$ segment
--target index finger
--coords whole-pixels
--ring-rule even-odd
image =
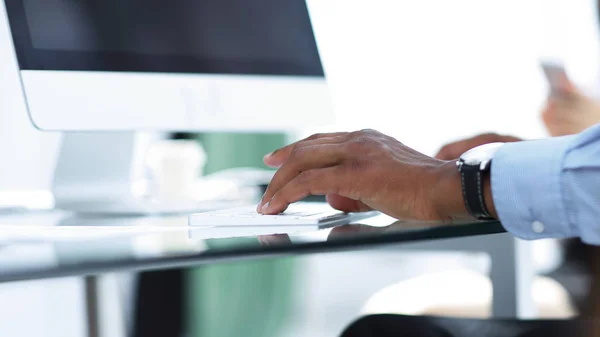
[[[338,143],[327,143],[328,140],[331,141],[336,138],[323,138],[319,140],[311,140],[300,144],[311,144],[315,142],[322,142],[322,145],[308,146],[301,145],[295,148],[287,161],[277,170],[265,192],[256,210],[261,210],[262,205],[273,197],[274,193],[280,189],[296,176],[307,170],[332,166],[337,164],[342,160],[343,154]]]
[[[264,163],[268,166],[274,168],[278,168],[286,162],[295,146],[299,144],[304,142],[313,140],[329,138],[333,138],[349,134],[346,132],[339,132],[337,133],[331,133],[315,134],[311,136],[297,142],[291,144],[265,155],[264,159]]]
[[[323,168],[304,171],[298,175],[277,191],[274,191],[273,197],[269,200],[265,200],[266,203],[261,207],[260,213],[267,215],[279,214],[287,209],[289,205],[301,200],[310,195],[317,195],[338,194],[344,196],[341,190],[347,180],[344,169],[340,166]]]

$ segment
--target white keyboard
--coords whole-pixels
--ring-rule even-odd
[[[276,215],[261,215],[256,212],[256,206],[248,206],[193,214],[189,216],[189,222],[190,226],[207,226],[211,227],[216,226],[234,227],[251,226],[308,226],[329,227],[344,224],[348,224],[360,220],[376,216],[380,214],[379,212],[351,213],[346,213],[335,210],[325,203],[300,202],[290,205],[288,209],[283,213]]]

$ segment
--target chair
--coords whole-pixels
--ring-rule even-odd
[[[498,319],[492,320],[448,318],[425,316],[380,315],[374,315],[361,318],[353,323],[342,333],[340,337],[468,337],[472,336],[483,337],[590,337],[589,333],[592,325],[597,323],[590,320],[531,320],[527,321],[521,320]]]

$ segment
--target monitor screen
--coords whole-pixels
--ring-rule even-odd
[[[5,0],[21,69],[30,70],[61,70],[139,72],[160,72],[269,75],[324,76],[307,7],[305,0]]]

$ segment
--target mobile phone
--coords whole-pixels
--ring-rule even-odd
[[[551,95],[556,96],[560,96],[564,91],[565,81],[568,81],[568,77],[565,68],[562,64],[558,63],[542,62],[541,66],[544,72],[550,86]]]

